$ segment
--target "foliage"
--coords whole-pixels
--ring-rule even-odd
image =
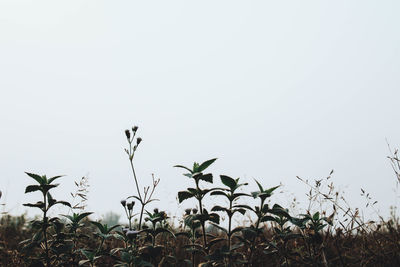
[[[152,184],[141,192],[132,159],[142,139],[135,139],[137,126],[125,132],[129,145],[127,151],[136,189],[136,194],[122,200],[122,205],[128,220],[128,225],[119,225],[113,215],[102,221],[91,221],[92,212],[85,211],[87,196],[87,179],[76,184],[78,191],[72,195],[74,199],[81,198],[77,204],[56,200],[50,192],[59,185],[54,182],[63,176],[50,177],[29,173],[25,173],[36,183],[26,186],[25,193],[40,192],[40,199],[35,203],[28,203],[23,206],[40,210],[41,216],[28,222],[25,215],[14,217],[4,213],[0,220],[0,265],[5,266],[201,266],[337,266],[400,266],[400,236],[399,219],[393,207],[390,219],[386,220],[381,217],[379,221],[364,221],[358,209],[351,208],[340,191],[336,191],[331,180],[332,171],[327,178],[312,182],[298,177],[309,189],[309,208],[298,215],[277,203],[272,204],[273,195],[280,186],[266,187],[255,179],[256,191],[248,191],[248,184],[239,179],[220,174],[220,185],[216,184],[211,173],[205,171],[217,160],[212,158],[200,164],[195,162],[191,168],[180,165],[174,166],[186,171],[183,175],[194,182],[194,186],[177,193],[179,203],[192,198],[196,200],[198,206],[186,209],[179,227],[174,227],[166,212],[156,208],[151,211],[146,209],[147,204],[155,200],[153,196],[159,180],[152,177]],[[51,218],[48,211],[56,205],[63,205],[70,208],[70,213]],[[396,175],[396,183],[400,172],[396,150],[389,158]],[[207,199],[227,204],[214,205],[208,211],[203,204]],[[367,201],[367,207],[373,207],[375,203],[368,192],[361,190]],[[233,218],[244,223],[235,226]],[[138,212],[135,212],[135,201],[139,203]],[[204,189],[204,183],[210,186]],[[223,225],[223,218],[228,219]]]

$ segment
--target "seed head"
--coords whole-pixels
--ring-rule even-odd
[[[185,209],[185,213],[186,215],[190,215],[191,211],[191,209],[189,208],[187,209]]]
[[[142,138],[140,137],[138,137],[137,140],[137,145],[138,145],[142,142]]]
[[[155,214],[159,213],[159,212],[158,208],[155,208],[153,211],[155,212],[153,213],[157,213]]]
[[[193,208],[193,210],[192,208],[193,214],[197,214],[198,210],[197,208]]]
[[[125,130],[125,134],[128,140],[130,139],[131,135],[130,136],[130,132],[127,128],[127,130]]]
[[[132,129],[133,132],[136,132],[138,130],[138,126],[133,126]]]
[[[135,202],[133,201],[127,204],[127,206],[128,210],[132,210],[134,205],[135,205]]]
[[[121,204],[124,208],[126,205],[126,200],[124,199],[120,201]]]

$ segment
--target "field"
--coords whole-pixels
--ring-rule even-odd
[[[125,212],[128,225],[108,225],[104,222],[90,220],[92,213],[85,210],[86,186],[84,179],[77,183],[77,190],[73,195],[78,201],[78,205],[55,199],[50,195],[53,188],[62,186],[62,176],[49,177],[27,172],[33,184],[27,185],[25,193],[40,192],[41,196],[37,202],[23,204],[28,207],[40,210],[41,216],[31,220],[24,215],[18,216],[3,214],[0,220],[0,266],[280,266],[400,266],[400,238],[399,219],[393,206],[390,218],[379,217],[376,221],[364,220],[357,208],[351,208],[340,192],[336,191],[330,176],[313,182],[297,177],[308,189],[309,208],[298,214],[293,214],[291,209],[274,203],[273,194],[280,186],[265,185],[255,181],[259,190],[249,193],[241,179],[222,175],[216,177],[206,170],[217,159],[211,159],[188,167],[180,165],[174,166],[184,171],[183,175],[192,180],[193,186],[177,193],[179,203],[193,198],[198,205],[184,211],[178,225],[173,224],[166,212],[158,209],[149,210],[145,207],[154,201],[159,180],[154,177],[150,186],[140,191],[134,163],[135,154],[142,140],[136,137],[138,126],[125,131],[128,146],[125,150],[131,167],[133,181],[137,190],[134,195],[121,200],[121,211]],[[396,149],[388,158],[397,178],[396,183],[400,182],[400,162]],[[49,218],[49,212],[56,204],[70,207],[70,214]],[[204,199],[222,199],[226,205],[217,205],[208,210],[203,207]],[[237,226],[232,223],[246,216],[253,218],[252,223]],[[367,206],[373,207],[375,203],[367,192],[361,189],[361,193],[365,198]],[[255,199],[258,205],[246,205],[246,198]],[[224,187],[214,186],[218,178]],[[226,218],[225,223],[220,222],[222,217]]]

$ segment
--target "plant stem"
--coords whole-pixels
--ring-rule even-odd
[[[231,228],[232,218],[233,214],[229,214],[228,219],[229,219],[228,226],[228,253],[229,251],[228,258],[228,266],[230,267],[232,265],[231,260],[231,253],[230,255],[231,249],[231,237],[232,233],[231,232]],[[232,211],[232,201],[230,201],[230,204],[229,211]]]
[[[145,203],[141,202],[142,205],[141,210],[139,222],[139,230],[141,230],[142,225],[141,221],[142,223],[142,219],[144,211]]]
[[[142,202],[143,202],[143,200],[141,196],[138,183],[134,167],[133,163],[133,159],[134,158],[130,159],[130,163],[131,167],[133,173],[136,186],[138,194],[139,197]]]
[[[208,252],[207,243],[206,232],[205,227],[205,223],[203,219],[202,218],[201,223],[203,236],[203,240],[204,250],[205,248],[206,252]],[[199,203],[200,214],[203,215],[202,200],[200,199],[198,199]]]
[[[43,231],[45,247],[46,259],[46,266],[49,267],[51,266],[49,255],[48,243],[47,238],[47,204],[46,193],[43,194],[44,198],[44,203],[43,220],[42,231]]]

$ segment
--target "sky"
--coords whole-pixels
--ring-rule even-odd
[[[356,207],[366,205],[359,188],[371,193],[382,213],[387,215],[390,205],[397,205],[395,178],[387,158],[389,154],[386,139],[393,148],[400,147],[400,126],[398,122],[400,67],[399,1],[148,1],[36,1],[2,0],[0,6],[0,188],[3,193],[3,209],[15,215],[27,211],[21,204],[39,199],[37,194],[24,194],[25,187],[31,182],[25,171],[51,176],[63,174],[60,187],[55,190],[57,199],[71,200],[70,192],[75,190],[74,182],[85,176],[89,177],[90,187],[88,209],[99,215],[112,211],[123,214],[120,200],[136,192],[127,157],[123,149],[127,146],[124,130],[134,125],[139,125],[138,135],[144,138],[134,160],[141,187],[150,184],[152,172],[162,180],[154,195],[161,200],[156,205],[174,215],[191,203],[177,204],[177,192],[191,185],[181,170],[172,167],[177,164],[189,165],[216,157],[217,161],[210,168],[217,182],[220,174],[238,177],[250,183],[249,190],[255,189],[254,178],[267,187],[283,184],[273,200],[284,205],[294,198],[303,199],[308,189],[296,176],[312,180],[326,177],[334,169],[332,181],[345,192],[350,203]]]

